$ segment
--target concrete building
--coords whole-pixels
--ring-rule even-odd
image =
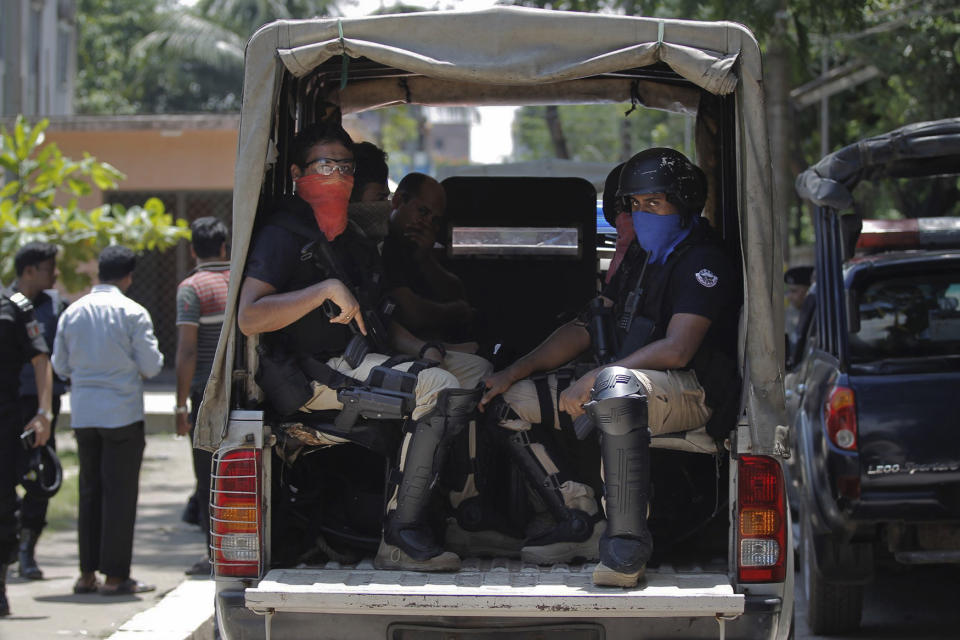
[[[77,22],[76,0],[0,0],[0,116],[23,114],[27,116],[63,116],[72,114],[77,60]]]

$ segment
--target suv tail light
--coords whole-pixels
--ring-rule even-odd
[[[833,444],[845,450],[853,451],[857,450],[857,426],[855,396],[852,389],[838,385],[831,390],[825,405],[825,424],[828,437]]]
[[[261,450],[252,448],[220,450],[214,456],[210,511],[211,547],[215,576],[259,578],[261,565],[262,515],[260,496]]]
[[[777,582],[784,580],[786,571],[786,506],[784,481],[781,467],[775,459],[761,456],[743,456],[739,459],[738,494],[738,541],[739,545],[738,576],[740,583]]]

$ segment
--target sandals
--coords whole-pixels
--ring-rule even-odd
[[[116,585],[108,585],[106,584],[99,586],[98,593],[105,596],[124,595],[129,595],[153,591],[156,589],[156,586],[128,578],[122,582]]]
[[[79,595],[97,593],[102,584],[96,577],[92,582],[86,582],[81,579],[76,581],[73,587],[73,594]]]

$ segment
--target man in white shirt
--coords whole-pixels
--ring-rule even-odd
[[[81,575],[74,586],[74,593],[98,592],[104,595],[132,594],[155,589],[130,577],[130,570],[140,468],[145,444],[144,430],[143,379],[159,374],[163,361],[148,311],[123,294],[131,285],[136,261],[135,254],[127,247],[109,246],[99,256],[99,284],[61,315],[54,345],[53,366],[58,375],[71,381],[71,424],[77,438],[80,472],[78,530]],[[98,570],[107,577],[101,585],[96,575]]]

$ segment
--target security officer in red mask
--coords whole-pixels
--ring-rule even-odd
[[[443,345],[422,341],[389,317],[389,303],[382,294],[382,268],[376,246],[346,217],[356,167],[353,141],[338,123],[306,127],[294,140],[290,173],[296,193],[277,202],[253,240],[240,293],[238,316],[240,330],[246,335],[261,334],[260,381],[268,400],[280,414],[343,409],[342,391],[352,385],[397,371],[416,375],[414,386],[408,390],[415,395],[389,497],[382,541],[374,562],[378,568],[429,571],[455,571],[461,559],[438,544],[428,523],[427,507],[451,439],[466,427],[479,401],[479,390],[464,390],[455,366],[434,366],[445,360]],[[302,370],[305,356],[309,358],[308,384],[303,392],[284,380],[272,385],[264,364],[296,362]]]

